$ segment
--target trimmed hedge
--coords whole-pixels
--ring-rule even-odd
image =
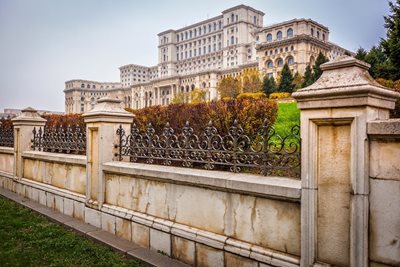
[[[67,128],[65,127],[70,126],[73,128],[77,126],[78,124],[81,129],[85,129],[85,124],[83,119],[82,114],[78,113],[74,114],[67,114],[63,115],[55,114],[46,114],[41,116],[46,119],[46,127],[60,127]]]
[[[267,99],[261,99],[257,100],[251,99],[237,99],[239,100],[215,101],[206,103],[190,104],[173,104],[166,106],[154,106],[136,110],[126,109],[135,115],[134,121],[142,132],[144,131],[149,123],[154,127],[157,133],[161,134],[168,121],[178,135],[188,120],[195,134],[201,134],[211,119],[220,134],[227,134],[229,127],[233,125],[234,120],[238,120],[243,129],[245,134],[253,135],[263,123],[265,118],[273,125],[277,112],[277,106],[275,102]]]
[[[271,93],[269,97],[269,99],[280,99],[287,98],[291,97],[291,93],[283,92],[274,92],[276,93]]]

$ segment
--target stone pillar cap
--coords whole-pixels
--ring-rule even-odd
[[[366,106],[366,105],[384,108],[385,109],[393,109],[396,99],[400,98],[400,94],[389,88],[382,86],[373,79],[368,72],[370,65],[364,62],[348,56],[341,56],[334,60],[320,65],[323,72],[321,76],[316,82],[309,86],[299,90],[291,95],[299,102],[300,109],[311,108],[343,107]]]
[[[28,107],[23,109],[20,115],[10,120],[13,122],[13,125],[31,125],[35,126],[40,125],[44,125],[46,121],[47,120],[43,118],[38,114],[37,110],[36,110],[31,107]]]
[[[134,115],[131,113],[125,110],[120,106],[121,100],[107,96],[98,100],[98,102],[92,110],[82,115],[84,118],[85,122],[111,122],[132,123]]]

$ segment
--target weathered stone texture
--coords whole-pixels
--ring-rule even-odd
[[[400,181],[400,142],[388,141],[380,140],[376,140],[370,142],[370,177],[376,178],[387,179],[391,179]]]
[[[351,196],[350,167],[350,151],[351,147],[350,140],[350,126],[345,125],[343,126],[319,126],[318,137],[318,172],[317,176],[318,184],[318,196],[317,207],[318,214],[317,223],[317,259],[323,262],[347,267],[350,263],[350,200]]]
[[[106,173],[105,203],[110,204],[175,222],[216,234],[229,236],[262,246],[300,256],[300,205],[296,203],[244,195],[198,187],[175,184],[154,180],[111,174]]]
[[[370,234],[369,238],[370,244],[370,259],[376,262],[384,263],[393,266],[400,266],[400,210],[399,206],[400,200],[400,181],[388,180],[370,179],[371,190],[370,201]]]
[[[65,164],[52,162],[47,162],[40,160],[28,159],[24,159],[23,170],[24,178],[30,179],[39,182],[41,182],[55,186],[59,188],[66,189],[76,193],[85,194],[86,186],[86,171],[84,166],[80,165]]]
[[[172,236],[172,257],[178,260],[193,266],[195,263],[195,243],[186,239],[175,236]]]
[[[157,251],[164,254],[164,253],[169,256],[171,256],[171,235],[167,233],[150,228],[150,249]]]

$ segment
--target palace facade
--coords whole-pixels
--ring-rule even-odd
[[[191,92],[195,87],[205,91],[207,100],[213,100],[218,98],[217,87],[219,82],[223,77],[240,75],[241,71],[248,68],[258,69],[264,75],[278,77],[285,62],[289,64],[291,71],[303,74],[307,65],[312,65],[320,51],[330,59],[351,52],[339,46],[329,42],[329,29],[322,25],[310,19],[296,19],[264,27],[263,22],[264,13],[249,6],[239,5],[223,11],[220,15],[177,30],[168,30],[158,34],[159,43],[158,48],[158,65],[149,67],[133,64],[126,65],[120,67],[120,83],[102,82],[75,79],[65,82],[65,113],[80,113],[90,111],[102,96],[112,96],[122,100],[122,106],[136,109],[154,105],[168,105],[177,94],[183,92]]]

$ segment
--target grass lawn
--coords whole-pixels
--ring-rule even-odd
[[[89,266],[143,266],[133,260],[127,259],[121,254],[115,252],[105,246],[98,244],[79,235],[72,231],[50,221],[45,217],[37,214],[30,210],[0,196],[0,266]]]
[[[289,134],[291,129],[294,125],[300,125],[300,111],[297,107],[297,103],[295,102],[291,102],[289,103],[278,103],[278,112],[276,120],[274,124],[274,127],[276,131],[276,133],[283,137]]]

